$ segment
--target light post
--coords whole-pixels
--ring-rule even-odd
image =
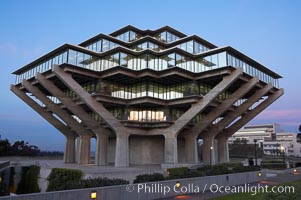
[[[256,142],[257,144],[257,139],[254,139],[255,151],[255,166],[257,166],[257,145]]]
[[[286,147],[282,146],[280,148],[282,152],[283,158],[283,162],[285,166],[285,148]]]
[[[212,166],[212,152],[213,148],[214,147],[210,146],[210,166]]]

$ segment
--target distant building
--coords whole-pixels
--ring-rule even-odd
[[[276,132],[277,132],[281,131],[278,124],[263,124],[261,125],[251,125],[245,126],[235,133],[229,138],[229,143],[233,143],[236,140],[247,140],[245,141],[249,144],[253,144],[254,143],[254,139],[256,139],[256,141],[261,147],[265,139],[266,140],[276,140]]]
[[[263,148],[264,154],[269,155],[282,155],[283,152],[283,150],[286,156],[290,156],[301,157],[301,143],[298,143],[297,140],[297,135],[296,133],[284,132],[278,132],[280,133],[276,133],[276,140],[272,141],[266,140],[263,144]]]
[[[259,147],[263,147],[264,154],[269,155],[282,155],[284,150],[285,156],[290,156],[301,157],[301,144],[298,140],[298,134],[289,132],[285,132],[281,130],[279,124],[264,124],[260,125],[249,125],[242,128],[231,136],[227,142],[231,144],[238,140],[245,140],[249,144],[254,144],[254,139],[258,143]]]

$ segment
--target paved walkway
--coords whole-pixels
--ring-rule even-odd
[[[248,185],[251,186],[256,186],[259,184],[262,186],[269,185],[267,186],[274,185],[278,185],[283,183],[297,181],[297,180],[301,180],[301,173],[294,173],[296,174],[290,173],[283,173],[281,174],[277,174],[276,176],[268,177],[264,180],[250,184]],[[185,199],[194,200],[205,200],[214,198],[222,196],[225,196],[225,194],[221,193],[213,193],[209,191],[208,191],[203,194],[195,194],[179,195],[174,197],[164,198],[161,200]]]
[[[160,165],[134,165],[129,167],[121,168],[117,168],[113,166],[97,166],[93,164],[80,165],[76,164],[68,163],[64,163],[63,160],[58,160],[28,159],[20,157],[11,157],[10,160],[11,166],[25,166],[36,165],[40,166],[42,171],[46,170],[45,178],[49,175],[50,169],[55,168],[59,168],[78,169],[84,172],[86,178],[91,177],[99,177],[118,178],[127,180],[133,182],[136,176],[140,174],[153,173],[157,172],[162,174],[165,170],[162,170]],[[0,160],[1,163],[1,157]]]

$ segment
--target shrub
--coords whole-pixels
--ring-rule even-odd
[[[244,166],[240,165],[238,166],[237,166],[232,169],[233,173],[239,173],[243,172],[256,171],[260,170],[260,167],[258,166]]]
[[[38,185],[38,179],[40,171],[40,167],[38,166],[33,165],[29,167],[23,167],[22,172],[21,179],[18,185],[16,193],[19,194],[36,193],[40,192],[40,189]]]
[[[121,179],[113,179],[103,178],[97,177],[99,178],[89,178],[84,180],[76,181],[69,181],[64,190],[77,189],[87,188],[100,187],[118,185],[122,185],[129,184],[129,181],[128,181]]]
[[[202,171],[203,171],[203,174],[204,172],[206,176],[219,175],[224,174],[228,174],[233,172],[226,167],[227,166],[221,165],[214,165],[212,166],[208,166],[202,167],[197,170]]]
[[[262,168],[275,169],[285,169],[286,167],[285,163],[282,162],[284,161],[278,160],[267,160],[262,162],[261,161],[261,166]]]
[[[83,173],[81,170],[70,169],[66,169],[54,168],[48,177],[49,184],[47,190],[48,191],[57,191],[62,190],[77,189],[86,188],[99,187],[117,185],[129,184],[129,181],[128,181],[121,179],[117,179],[99,178],[101,177],[95,178],[91,178],[83,180],[82,181]]]
[[[168,179],[173,179],[186,178],[190,176],[188,167],[180,167],[178,168],[171,168],[167,169],[168,173]]]
[[[160,181],[164,180],[164,178],[163,174],[159,173],[154,173],[152,174],[144,174],[136,176],[135,181],[134,179],[134,183],[138,183],[153,182]]]
[[[122,185],[129,184],[129,181],[128,181],[121,179],[111,179],[104,177],[99,177],[97,178],[91,178],[84,180],[83,180],[80,182],[82,187],[81,188],[101,187],[108,186],[118,185]]]
[[[70,189],[70,185],[74,185],[76,182],[80,182],[83,176],[83,172],[80,170],[71,169],[54,168],[51,172],[47,179],[49,181],[49,185],[48,186],[47,191],[54,191]]]
[[[187,167],[180,167],[178,168],[171,168],[167,169],[168,173],[168,175],[167,179],[176,179],[185,178],[198,177],[204,175],[197,170],[192,170]]]

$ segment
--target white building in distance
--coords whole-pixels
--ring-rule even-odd
[[[283,151],[286,156],[290,156],[301,157],[301,144],[298,140],[298,134],[281,130],[279,124],[264,124],[260,125],[249,125],[242,128],[230,137],[228,142],[231,144],[238,140],[245,140],[247,144],[254,144],[254,139],[258,143],[259,147],[263,147],[263,151],[265,155],[283,155]]]

